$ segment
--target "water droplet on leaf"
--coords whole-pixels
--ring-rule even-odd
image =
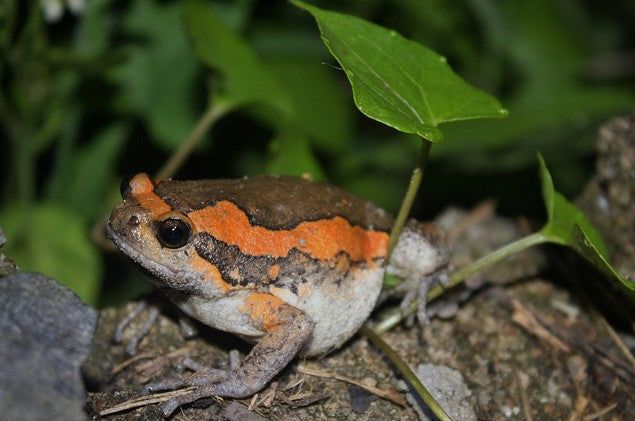
[[[447,61],[446,57],[442,56],[440,56],[438,60],[440,61],[438,62],[444,63],[448,62]]]
[[[499,115],[503,117],[505,117],[509,115],[509,111],[507,109],[501,108],[498,111]]]

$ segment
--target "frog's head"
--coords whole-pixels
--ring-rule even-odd
[[[218,295],[225,286],[216,267],[199,256],[195,248],[196,232],[194,225],[186,214],[173,209],[156,191],[157,186],[144,172],[123,181],[121,187],[123,202],[113,209],[107,225],[107,234],[118,248],[144,269],[152,275],[153,281],[162,287],[184,292],[208,295]],[[179,183],[167,180],[161,183]]]

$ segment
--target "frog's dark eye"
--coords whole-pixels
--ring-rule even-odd
[[[158,229],[158,239],[163,245],[169,248],[179,248],[185,245],[189,240],[192,231],[190,225],[182,219],[176,218],[168,218],[159,222]]]

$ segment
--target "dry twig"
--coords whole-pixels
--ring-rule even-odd
[[[384,390],[371,386],[365,384],[356,380],[334,373],[327,372],[322,370],[309,368],[305,366],[298,366],[297,370],[301,373],[318,377],[327,378],[331,378],[353,384],[363,389],[380,397],[388,400],[401,406],[405,406],[406,402],[403,396],[397,390]]]
[[[136,408],[166,401],[173,398],[187,394],[196,389],[196,387],[189,387],[172,391],[159,393],[154,394],[131,399],[129,400],[105,409],[99,412],[100,417]]]
[[[517,298],[512,298],[511,302],[513,309],[512,320],[529,332],[547,342],[555,348],[563,352],[567,353],[571,352],[571,348],[545,328],[529,309],[527,309]]]

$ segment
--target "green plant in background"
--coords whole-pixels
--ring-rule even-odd
[[[465,171],[480,177],[479,199],[488,193],[492,172],[519,173],[532,162],[536,149],[544,150],[569,192],[584,175],[579,159],[591,154],[590,131],[600,117],[635,105],[635,91],[617,75],[607,81],[585,71],[596,54],[618,48],[630,36],[626,27],[611,25],[611,32],[590,24],[591,9],[572,1],[531,3],[482,1],[457,4],[438,0],[345,2],[346,11],[395,28],[399,33],[346,14],[331,12],[294,0],[317,20],[323,40],[352,85],[352,99],[362,113],[401,132],[396,134],[353,114],[339,69],[321,65],[325,53],[310,23],[294,8],[249,0],[226,2],[140,0],[127,3],[91,0],[80,17],[67,16],[55,24],[46,21],[39,2],[7,1],[0,9],[0,168],[2,179],[0,222],[9,239],[6,250],[26,270],[40,270],[66,283],[91,304],[119,301],[138,293],[137,271],[114,271],[115,263],[103,260],[89,234],[116,200],[121,173],[154,170],[159,177],[225,177],[266,172],[329,179],[394,211],[400,207],[392,244],[412,206],[433,142],[430,176],[451,165],[453,172],[441,175],[443,183],[427,183],[426,190],[443,203],[465,204]],[[475,271],[525,247],[548,241],[573,248],[633,297],[633,282],[619,276],[609,263],[600,238],[580,212],[555,190],[542,160],[543,195],[549,221],[540,231],[485,257],[451,276],[457,284]],[[483,117],[504,117],[499,101],[458,78],[442,57],[414,41],[444,52],[460,74],[503,99],[513,115],[496,123],[456,122]],[[635,10],[626,1],[602,15],[618,21],[618,14],[635,16]],[[507,183],[504,196],[512,203],[522,192]],[[381,323],[376,329],[381,332],[399,320],[401,315]],[[404,199],[405,175],[415,165]],[[105,266],[110,284],[101,288]],[[366,327],[367,334],[381,345],[381,339]],[[437,297],[443,290],[435,288],[429,297]],[[209,141],[222,133],[223,141]]]
[[[411,135],[395,135],[352,113],[343,73],[324,63],[325,52],[309,19],[286,4],[240,0],[233,2],[193,2],[140,0],[133,2],[88,1],[80,15],[65,14],[58,22],[48,22],[39,2],[8,0],[0,8],[0,224],[10,236],[4,253],[14,255],[25,270],[39,270],[58,278],[93,303],[120,301],[135,294],[142,283],[134,270],[120,269],[112,257],[104,261],[89,232],[116,200],[120,177],[141,170],[159,172],[158,164],[173,156],[188,156],[185,144],[196,150],[179,173],[180,178],[227,177],[264,172],[304,174],[327,179],[396,212],[407,185],[406,175],[421,154],[421,142]],[[518,189],[495,190],[496,172],[522,174],[540,144],[565,192],[571,193],[585,172],[577,158],[591,154],[590,131],[602,116],[633,105],[633,90],[622,76],[584,76],[589,63],[601,53],[619,51],[631,35],[618,17],[635,15],[626,1],[610,8],[567,1],[542,3],[533,9],[521,2],[469,2],[361,0],[337,4],[343,11],[377,21],[444,53],[460,74],[503,99],[513,115],[494,124],[458,123],[442,128],[447,140],[432,147],[423,210],[429,214],[444,203],[471,204],[462,173],[469,171],[480,183],[479,196],[497,194],[508,213],[518,211],[506,204],[517,202]],[[200,27],[211,23],[217,36],[210,39]],[[439,114],[433,114],[426,129],[434,132]],[[590,24],[590,13],[606,25]],[[106,269],[109,284],[100,286]],[[581,141],[570,142],[568,132]],[[67,231],[64,242],[56,242]]]

